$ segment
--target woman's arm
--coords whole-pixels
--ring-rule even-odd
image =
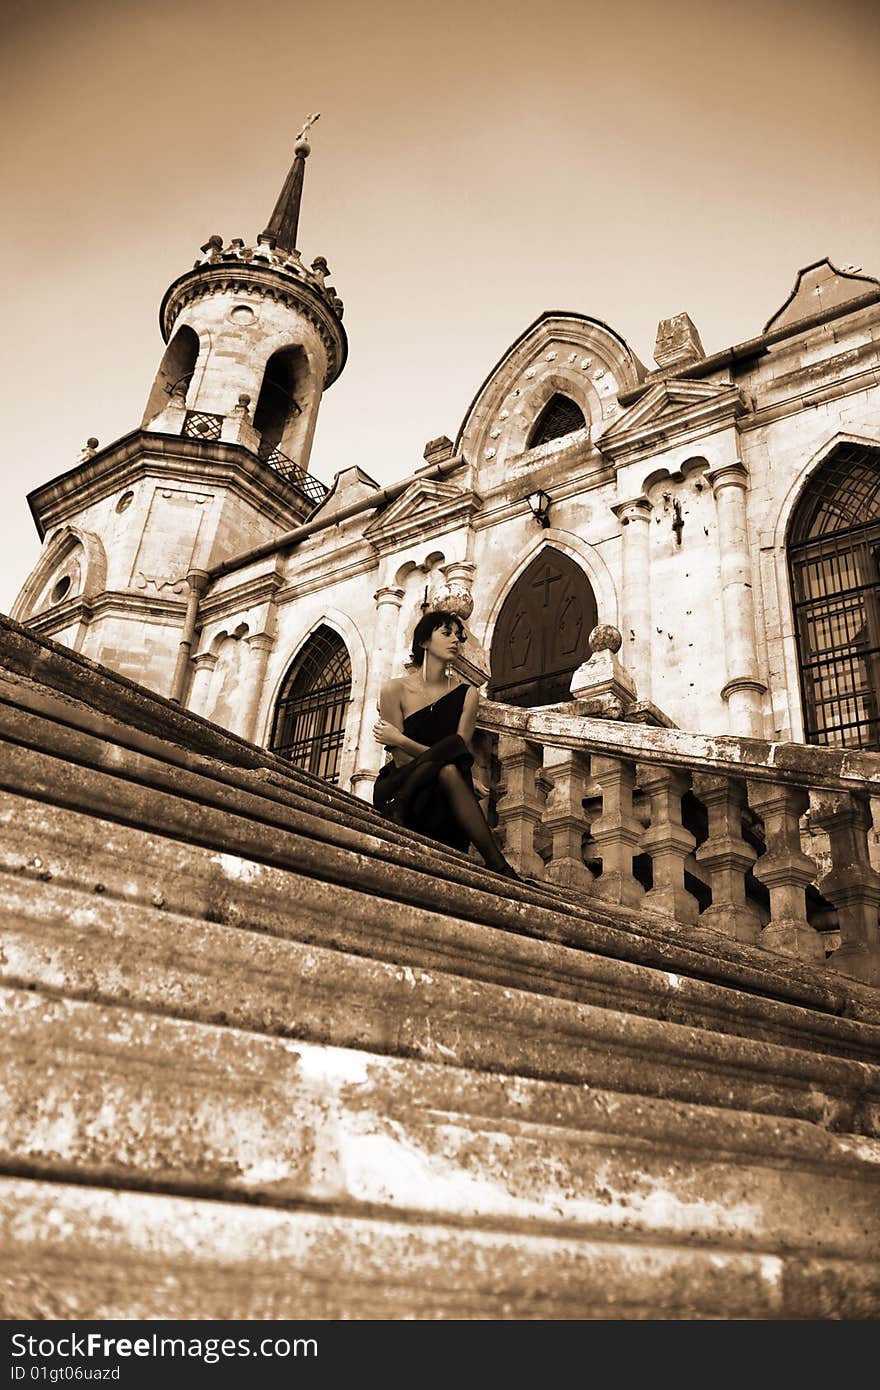
[[[379,708],[380,718],[374,727],[373,733],[377,741],[391,748],[393,760],[397,766],[402,766],[429,747],[408,738],[401,732],[404,719],[401,700],[399,682],[392,680],[382,687],[379,700]]]
[[[475,729],[479,700],[479,692],[477,686],[470,686],[465,696],[457,732],[469,749],[472,749],[472,741]]]

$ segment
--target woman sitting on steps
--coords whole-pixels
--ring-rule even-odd
[[[374,786],[373,805],[391,820],[465,853],[472,842],[491,870],[517,880],[518,875],[502,854],[473,790],[471,745],[477,713],[478,690],[466,683],[452,684],[446,672],[447,664],[454,659],[465,636],[459,616],[445,610],[426,613],[415,626],[412,642],[411,666],[407,673],[386,683],[380,693],[378,721],[374,727],[374,737],[392,752],[392,759],[381,770]]]

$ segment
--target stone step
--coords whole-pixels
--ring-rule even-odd
[[[29,907],[22,885],[12,884],[4,895],[4,976],[16,984],[242,1026],[446,1062],[614,1088],[625,1092],[697,1100],[708,1105],[802,1117],[842,1131],[871,1134],[880,1131],[880,1069],[866,1062],[694,1026],[539,992],[537,982],[520,989],[441,969],[414,967],[395,959],[380,960],[341,949],[337,941],[326,947],[176,918],[161,910],[71,897],[47,886]],[[316,900],[309,881],[287,886],[291,920]],[[364,906],[381,925],[384,904],[368,897]],[[353,910],[355,894],[348,894],[343,906]],[[317,919],[326,900],[318,893]]]
[[[458,1056],[461,1028],[475,1025],[482,1036],[472,1047],[487,1046],[486,1027],[510,1014],[504,1002],[509,991],[666,1021],[823,1055],[874,1062],[880,1053],[880,1028],[739,991],[393,902],[298,874],[143,837],[133,830],[106,825],[109,842],[100,854],[87,849],[95,820],[73,815],[66,827],[65,871],[75,853],[81,856],[80,872],[101,876],[102,893],[64,886],[58,879],[60,855],[50,847],[44,806],[19,802],[15,830],[35,847],[29,876],[0,871],[1,979],[66,995],[154,1008],[209,1020],[225,1017],[239,1026],[331,1038],[342,1045],[362,1042],[389,1050],[389,1018],[395,1018],[394,1047],[423,1054]],[[163,898],[177,879],[184,885],[191,914],[171,910]],[[487,985],[495,1002],[490,1021],[479,1002]],[[437,1032],[441,1004],[445,1039]],[[431,1031],[425,1031],[428,1012],[435,1014]]]
[[[0,782],[13,799],[26,795],[73,810],[82,809],[105,818],[267,864],[284,864],[333,884],[357,883],[366,891],[433,910],[452,910],[456,916],[590,949],[596,953],[723,983],[830,1012],[875,1020],[880,1018],[876,991],[771,955],[698,928],[684,929],[651,913],[633,914],[593,899],[575,902],[562,892],[512,885],[452,854],[437,856],[436,846],[415,844],[416,837],[392,834],[386,823],[346,823],[338,807],[335,821],[313,805],[306,810],[275,784],[267,796],[265,774],[241,773],[252,780],[245,789],[229,784],[230,768],[202,765],[197,772],[35,715],[7,704],[0,705],[0,730],[9,740],[0,768]],[[10,867],[22,868],[21,861],[6,859]],[[504,882],[504,899],[496,890]]]
[[[880,1140],[832,1134],[811,1123],[512,1076],[499,1075],[305,1042],[10,990],[0,990],[4,1103],[0,1134],[0,1170],[9,1173],[295,1206],[323,1206],[354,1215],[392,1210],[411,1219],[441,1218],[466,1224],[504,1223],[608,1239],[624,1232],[639,1238],[767,1251],[797,1246],[807,1225],[813,1254],[871,1260],[880,1248]],[[35,1067],[44,1078],[35,1097]]]
[[[0,1010],[5,1101],[0,1119],[0,1315],[9,1318],[758,1318],[875,1317],[880,1306],[877,1181],[880,1170],[880,1009],[876,990],[672,920],[533,884],[510,884],[446,848],[390,826],[362,802],[66,651],[0,619],[6,670],[0,678]]]
[[[312,1211],[289,1211],[226,1202],[17,1179],[0,1179],[0,1224],[7,1234],[0,1251],[0,1314],[6,1319],[230,1319],[546,1319],[871,1319],[880,1305],[880,1276],[875,1262],[817,1257],[797,1249],[768,1253],[618,1239],[602,1241],[519,1231],[466,1229],[454,1223],[398,1221]]]

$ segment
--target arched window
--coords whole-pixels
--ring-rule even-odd
[[[172,394],[185,399],[198,359],[200,347],[198,335],[190,326],[182,325],[168,344],[146,407],[142,423],[144,427],[165,409]]]
[[[284,682],[275,711],[270,748],[293,763],[333,783],[337,781],[347,708],[351,701],[351,664],[344,640],[336,633],[322,624],[311,636],[295,659]]]
[[[259,449],[260,456],[266,459],[277,449],[290,451],[292,434],[302,410],[301,393],[306,367],[305,353],[301,347],[289,347],[272,354],[267,363],[254,415],[254,427],[261,437]]]
[[[551,397],[539,415],[528,438],[526,448],[531,449],[586,427],[586,419],[580,407],[567,396],[557,393]]]
[[[572,559],[552,547],[545,547],[521,575],[503,604],[492,640],[490,698],[520,706],[533,706],[569,700],[571,675],[588,656],[588,635],[597,622],[597,604],[586,576]]]
[[[806,741],[833,747],[880,747],[880,717],[878,713],[880,673],[880,450],[849,444],[838,446],[812,479],[798,503],[789,528],[788,557],[798,646]]]

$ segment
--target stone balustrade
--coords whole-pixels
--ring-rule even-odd
[[[582,716],[556,707],[520,709],[483,700],[480,705],[478,743],[483,777],[494,768],[491,802],[507,855],[522,874],[580,893],[667,916],[679,932],[693,925],[829,968],[874,985],[880,985],[880,875],[872,864],[869,844],[874,845],[871,799],[880,799],[880,754],[732,736],[702,736],[678,730]]]

